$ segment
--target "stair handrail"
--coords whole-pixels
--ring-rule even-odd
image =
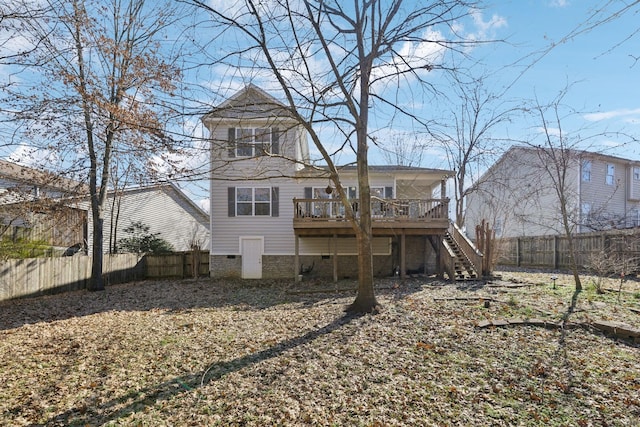
[[[454,251],[446,240],[442,239],[441,242],[442,245],[449,255],[448,257],[442,257],[442,262],[444,263],[443,267],[452,282],[456,280],[455,269],[455,264],[456,256]]]
[[[478,275],[482,275],[482,264],[483,254],[464,233],[455,222],[451,221],[450,223],[449,232],[464,254],[472,265]]]

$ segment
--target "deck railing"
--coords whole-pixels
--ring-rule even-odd
[[[374,198],[371,204],[372,221],[414,221],[448,220],[448,199],[382,199]],[[293,199],[294,207],[294,220],[325,221],[345,218],[345,210],[341,201],[332,199],[297,199]],[[359,216],[358,199],[353,199],[350,203],[356,216]]]

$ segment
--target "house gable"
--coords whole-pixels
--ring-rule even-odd
[[[257,177],[268,178],[283,176],[291,177],[309,161],[309,152],[306,132],[289,108],[256,86],[249,85],[205,115],[202,120],[209,131],[211,162],[211,179],[252,179]]]

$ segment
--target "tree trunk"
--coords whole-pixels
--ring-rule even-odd
[[[575,287],[576,294],[582,291],[582,287],[576,258],[575,247],[573,237],[573,231],[569,222],[569,215],[567,207],[567,203],[565,193],[564,180],[561,180],[562,185],[560,189],[562,192],[559,196],[560,199],[562,220],[565,233],[568,245],[571,269],[574,277]]]
[[[574,277],[575,287],[575,292],[581,292],[582,288],[580,276],[576,258],[575,249],[573,238],[573,234],[569,232],[566,233],[569,252],[571,268]]]
[[[346,311],[353,313],[375,313],[379,312],[381,308],[375,297],[373,283],[373,257],[372,244],[371,221],[371,216],[369,211],[368,218],[369,216],[368,232],[364,224],[360,224],[361,227],[357,234],[358,258],[358,286],[357,295],[355,301],[347,307]]]
[[[101,215],[96,215],[94,211],[93,223],[92,256],[92,274],[88,289],[91,291],[100,291],[105,289],[102,272],[103,262],[103,231],[104,221]]]
[[[358,273],[358,289],[356,300],[347,308],[346,312],[359,313],[377,313],[381,308],[377,302],[374,294],[373,281],[372,220],[371,211],[371,194],[368,173],[368,158],[367,133],[368,111],[366,107],[368,100],[367,94],[363,92],[361,101],[362,109],[360,113],[360,126],[357,130],[357,137],[358,143],[357,160],[358,183],[360,192],[359,199],[359,210],[360,216],[356,233],[359,260]],[[362,84],[361,87],[368,88],[368,84]]]

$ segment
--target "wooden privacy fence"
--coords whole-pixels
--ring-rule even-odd
[[[504,265],[528,267],[538,267],[556,269],[570,269],[570,258],[568,246],[568,239],[564,236],[534,236],[532,237],[518,237],[497,239],[496,248],[498,252],[498,264]],[[583,233],[574,235],[573,240],[576,256],[577,265],[581,268],[588,269],[593,268],[602,258],[607,257],[611,259],[625,260],[624,263],[635,263],[636,270],[640,268],[640,228],[620,230],[610,230],[605,232]]]
[[[21,259],[16,259],[0,261],[0,301],[21,297],[32,296],[76,290],[87,288],[91,275],[92,260],[90,256],[74,256],[72,257],[56,257]],[[185,252],[162,255],[145,255],[141,257],[135,254],[104,255],[103,274],[107,284],[121,283],[148,278],[179,277],[193,277],[193,252]],[[209,260],[209,252],[199,251],[195,258],[199,276],[208,276]]]
[[[182,278],[195,276],[194,269],[198,272],[198,277],[209,276],[209,251],[190,251],[186,252],[156,255],[145,255],[146,269],[146,278],[178,277]]]

